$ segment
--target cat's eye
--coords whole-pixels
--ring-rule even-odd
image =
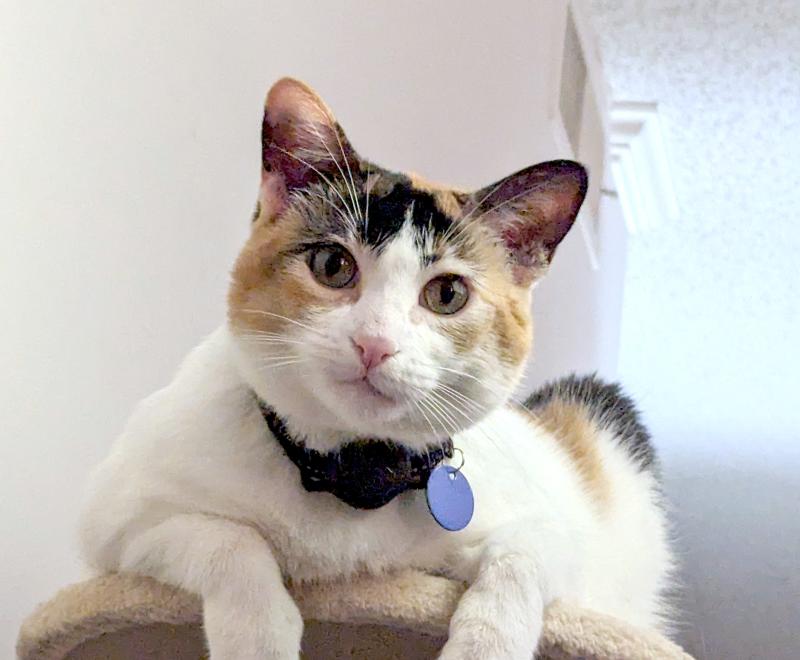
[[[316,280],[327,287],[336,288],[342,288],[354,285],[358,269],[354,257],[344,248],[337,245],[324,245],[310,251],[308,259],[309,267]]]
[[[425,286],[421,294],[421,303],[430,310],[438,314],[454,314],[465,306],[469,297],[469,290],[463,278],[453,274],[439,276],[429,281]]]

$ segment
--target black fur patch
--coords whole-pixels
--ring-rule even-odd
[[[320,240],[332,236],[352,237],[379,253],[409,223],[424,266],[435,262],[441,256],[427,249],[427,240],[443,236],[449,231],[456,220],[440,210],[432,194],[413,187],[409,178],[401,174],[373,168],[373,174],[379,175],[379,183],[371,190],[368,200],[363,188],[366,184],[366,176],[361,172],[355,173],[352,185],[347,176],[330,178],[326,185],[317,184],[296,192],[295,201],[297,207],[306,217],[306,232],[310,240]],[[351,191],[355,185],[356,195],[354,202]]]
[[[450,229],[453,219],[439,210],[433,197],[428,193],[413,188],[410,182],[400,180],[383,196],[370,196],[368,211],[368,223],[361,223],[361,240],[378,251],[401,230],[406,223],[407,213],[411,213],[411,225],[415,232],[415,237],[419,244],[423,245],[426,235],[441,236]],[[361,209],[367,209],[365,195],[360,201]]]
[[[566,403],[581,405],[585,408],[591,421],[599,427],[613,432],[618,439],[619,443],[643,469],[657,471],[656,456],[649,431],[642,422],[640,414],[631,398],[625,394],[619,384],[606,383],[593,375],[579,377],[575,374],[548,384],[529,396],[524,403],[525,407],[534,412],[554,400],[560,400]]]

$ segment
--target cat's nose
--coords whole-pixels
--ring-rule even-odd
[[[391,340],[385,337],[379,336],[357,335],[352,338],[353,344],[365,369],[368,370],[381,364],[398,352],[397,345]]]

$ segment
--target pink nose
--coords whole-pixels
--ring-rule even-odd
[[[352,341],[363,365],[368,370],[381,364],[397,352],[397,347],[394,342],[384,337],[376,336],[357,335]]]

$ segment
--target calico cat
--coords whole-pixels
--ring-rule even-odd
[[[474,193],[452,190],[382,168],[358,156],[326,105],[303,83],[283,78],[268,93],[263,121],[260,193],[250,235],[233,269],[227,321],[189,354],[171,384],[142,401],[109,456],[95,471],[80,529],[87,562],[100,571],[125,571],[151,576],[201,595],[207,643],[212,660],[297,659],[304,625],[283,581],[323,580],[411,567],[449,575],[470,584],[452,619],[441,659],[530,659],[536,650],[545,606],[558,597],[645,626],[661,626],[672,560],[651,445],[632,404],[617,388],[590,378],[564,380],[536,393],[523,407],[511,399],[531,347],[531,291],[576,217],[587,188],[587,174],[580,164],[561,160],[532,166]],[[466,491],[446,504],[462,518],[448,529],[425,487],[444,465],[450,479],[471,483],[474,509]]]

